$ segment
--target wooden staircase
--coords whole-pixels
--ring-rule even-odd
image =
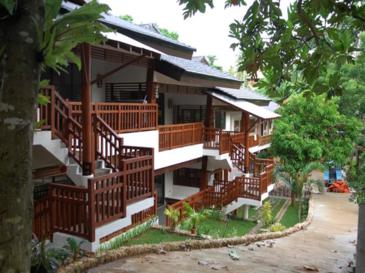
[[[43,223],[43,228],[36,228],[35,231],[40,238],[57,231],[82,237],[92,242],[95,240],[95,229],[101,226],[126,216],[126,206],[131,204],[154,196],[154,174],[153,149],[149,148],[125,146],[122,139],[101,117],[94,113],[92,118],[95,161],[102,160],[111,170],[110,174],[98,173],[92,178],[88,179],[87,187],[51,183],[47,194],[40,200],[34,204],[36,213],[41,219],[34,219],[34,223]],[[56,91],[54,87],[48,87],[41,92],[50,98],[50,104],[39,106],[38,118],[42,120],[41,129],[52,131],[52,138],[59,138],[67,147],[69,157],[82,166],[83,145],[82,126],[72,115],[71,106]]]

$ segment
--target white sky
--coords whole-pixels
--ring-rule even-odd
[[[245,13],[246,7],[236,7],[224,9],[224,0],[216,0],[214,9],[209,9],[203,14],[198,13],[192,17],[184,20],[183,15],[182,6],[179,6],[176,0],[98,0],[107,4],[111,7],[111,13],[118,16],[127,14],[132,16],[135,23],[139,24],[144,23],[155,23],[161,27],[166,28],[179,34],[179,40],[197,49],[194,55],[198,56],[217,55],[217,64],[222,65],[225,71],[231,66],[235,66],[237,58],[237,54],[229,47],[236,40],[229,37],[229,26],[235,19],[241,20]],[[283,0],[281,4],[285,6],[291,0]]]

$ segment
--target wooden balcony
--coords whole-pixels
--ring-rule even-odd
[[[112,129],[118,133],[134,132],[150,130],[154,130],[157,128],[158,120],[158,104],[142,103],[127,103],[101,102],[99,103],[93,103],[92,106],[93,113],[101,117]],[[55,91],[54,87],[42,89],[41,92],[42,94],[50,98],[50,103],[45,105],[39,105],[36,119],[40,124],[40,128],[44,130],[49,130],[51,127],[52,118],[55,111],[68,114],[81,125],[81,102],[78,102],[65,100]]]
[[[251,147],[258,146],[262,146],[271,143],[271,139],[272,135],[258,136],[256,136],[256,140],[254,136],[250,135],[249,138],[249,146]]]
[[[186,146],[198,144],[203,142],[203,124],[200,122],[196,123],[175,124],[167,125],[163,125],[158,127],[159,133],[159,150],[161,151],[173,149]]]

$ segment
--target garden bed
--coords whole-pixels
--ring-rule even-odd
[[[125,242],[124,246],[128,246],[144,244],[156,244],[166,242],[185,241],[183,240],[191,239],[191,236],[186,235],[168,231],[163,229],[159,229],[151,228],[141,234]]]

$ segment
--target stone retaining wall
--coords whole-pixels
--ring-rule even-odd
[[[269,232],[258,234],[251,234],[240,237],[236,237],[219,239],[203,239],[196,240],[194,239],[181,242],[172,242],[150,245],[140,245],[124,247],[115,250],[111,250],[105,253],[101,253],[94,257],[85,257],[73,263],[59,269],[59,273],[70,272],[85,272],[89,269],[103,264],[127,257],[145,254],[158,253],[162,251],[183,251],[197,249],[201,249],[225,247],[229,245],[237,245],[241,244],[248,245],[255,242],[280,238],[284,237],[304,229],[311,223],[314,211],[313,204],[313,199],[311,198],[309,202],[309,207],[307,219],[305,221],[283,231],[277,232]]]

